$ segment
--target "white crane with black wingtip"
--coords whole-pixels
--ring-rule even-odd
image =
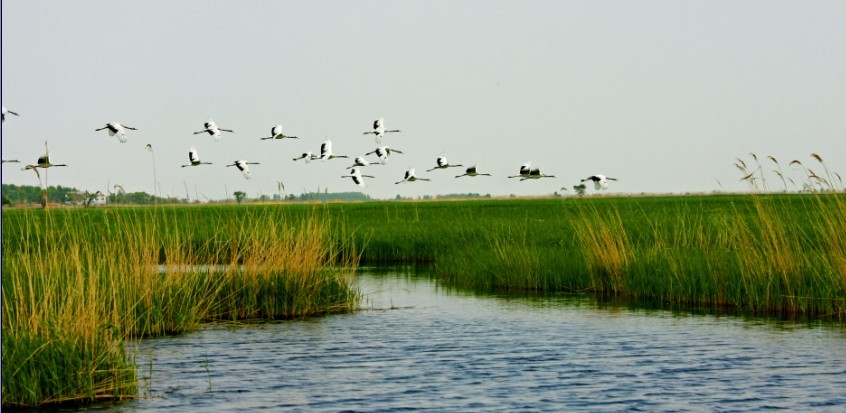
[[[371,165],[380,165],[383,163],[377,162],[370,162],[365,159],[364,156],[360,156],[355,158],[354,163],[352,166],[347,167],[347,169],[352,169],[358,167],[365,167]]]
[[[530,171],[529,175],[520,179],[520,181],[522,181],[532,179],[551,178],[555,178],[555,176],[553,175],[546,175],[541,173],[539,169],[540,168],[532,168]]]
[[[227,167],[234,166],[241,171],[246,179],[251,179],[251,173],[248,165],[257,165],[261,163],[255,162],[249,162],[245,160],[237,160],[232,164],[226,165]]]
[[[40,168],[44,168],[44,169],[52,167],[65,167],[69,165],[63,164],[51,164],[50,159],[49,150],[45,154],[38,158],[36,165],[27,165],[30,166],[34,166]],[[45,145],[46,148],[46,142]]]
[[[5,120],[6,115],[9,114],[17,116],[19,116],[19,114],[10,110],[9,110],[4,106],[2,106],[2,122],[6,121]]]
[[[403,152],[399,150],[391,148],[387,146],[381,146],[372,151],[365,154],[366,155],[376,154],[382,162],[383,164],[387,162],[388,158],[392,153],[396,153],[403,154]]]
[[[64,167],[69,165],[63,164],[51,164],[49,157],[50,157],[49,153],[48,144],[45,140],[45,154],[39,157],[35,165],[31,164],[26,165],[22,170],[33,170],[41,183],[40,173],[38,172],[37,168],[42,168],[46,169],[52,167]],[[47,189],[47,182],[46,170],[45,173],[45,179],[43,185],[43,189]]]
[[[345,155],[334,155],[332,148],[333,145],[331,140],[328,139],[321,144],[321,154],[319,158],[324,162],[331,159],[340,158],[349,158]]]
[[[481,173],[477,172],[477,165],[474,165],[468,168],[467,168],[465,173],[461,175],[457,175],[456,178],[459,178],[465,176],[473,177],[478,176],[491,176],[490,174],[486,173]]]
[[[260,140],[281,139],[300,139],[296,136],[289,136],[283,134],[283,127],[281,124],[274,126],[271,130],[270,136],[262,138]]]
[[[109,122],[104,126],[95,130],[95,132],[107,129],[110,136],[116,136],[120,143],[125,143],[127,140],[126,134],[125,130],[136,130],[138,129],[129,126],[123,125],[119,122]]]
[[[181,165],[184,169],[184,167],[204,165],[210,165],[213,163],[207,162],[201,162],[196,149],[193,145],[189,149],[189,164]]]
[[[430,181],[430,179],[424,178],[419,178],[415,176],[415,168],[409,168],[405,173],[403,180],[396,182],[395,183],[395,184],[399,184],[405,182],[426,181]]]
[[[341,178],[348,178],[346,177],[352,178],[353,182],[360,187],[364,187],[366,186],[363,181],[363,177],[374,178],[374,176],[368,175],[363,175],[359,169],[355,167],[353,167],[350,172],[350,175],[345,175]]]
[[[362,133],[365,134],[373,134],[376,136],[376,140],[377,144],[381,144],[381,139],[385,133],[391,133],[402,132],[398,129],[392,130],[386,130],[384,123],[384,118],[379,118],[373,122],[373,130]]]
[[[449,164],[449,163],[445,155],[441,154],[437,159],[436,162],[436,166],[428,170],[427,171],[427,172],[431,172],[437,169],[445,169],[453,167],[463,167],[463,165],[459,164]]]
[[[320,159],[310,151],[301,154],[299,157],[293,158],[293,161],[297,161],[303,159],[306,161],[304,162],[311,162],[309,161],[316,159]]]
[[[204,123],[204,129],[193,133],[198,134],[206,133],[215,138],[215,141],[219,142],[221,138],[221,132],[225,132],[234,133],[234,131],[230,129],[219,128],[213,120],[210,119]]]
[[[531,170],[531,161],[529,161],[521,165],[518,175],[510,176],[507,177],[509,178],[528,178],[530,174]]]
[[[598,190],[602,189],[603,190],[608,188],[609,184],[608,180],[615,181],[618,179],[605,176],[605,175],[598,174],[596,175],[592,175],[584,179],[581,179],[581,182],[593,181],[595,189]]]

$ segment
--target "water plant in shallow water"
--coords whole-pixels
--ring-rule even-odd
[[[209,320],[292,318],[354,309],[359,298],[347,277],[356,267],[355,256],[340,257],[341,246],[330,236],[330,220],[316,212],[292,223],[281,211],[266,210],[236,214],[209,215],[189,208],[140,208],[130,209],[19,211],[3,214],[2,389],[4,406],[31,406],[72,401],[81,402],[130,397],[137,393],[135,358],[125,350],[124,343],[137,338],[190,331]]]

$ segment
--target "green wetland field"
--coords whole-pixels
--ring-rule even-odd
[[[672,197],[584,197],[450,201],[396,201],[351,203],[133,207],[5,211],[3,215],[3,355],[2,386],[4,406],[28,406],[132,397],[137,393],[135,359],[124,347],[129,342],[159,335],[189,332],[209,322],[298,318],[329,313],[355,311],[360,298],[350,282],[358,265],[431,263],[440,281],[454,286],[490,290],[559,291],[641,301],[659,305],[725,309],[758,315],[846,320],[846,196],[839,194],[724,195]]]
[[[846,315],[846,199],[842,195],[789,195],[589,198],[432,202],[338,204],[329,206],[335,216],[342,217],[363,263],[390,262],[432,262],[440,279],[453,285],[475,288],[578,292],[642,300],[662,304],[732,308],[755,314],[806,315],[842,318]]]

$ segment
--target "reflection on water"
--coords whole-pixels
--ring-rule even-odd
[[[748,411],[771,409],[794,411],[844,411],[846,407],[846,328],[837,324],[800,324],[703,315],[687,315],[657,310],[640,310],[597,304],[590,298],[569,296],[481,295],[443,287],[426,277],[409,273],[363,269],[357,280],[366,298],[361,312],[296,321],[206,328],[191,334],[147,340],[140,345],[138,364],[151,379],[140,381],[148,397],[95,407],[100,410],[241,411],[251,409],[314,411],[494,411]]]

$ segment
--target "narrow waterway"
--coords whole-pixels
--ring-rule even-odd
[[[426,276],[401,270],[369,272],[365,268],[356,279],[366,297],[363,312],[304,320],[207,328],[191,334],[146,340],[141,345],[138,362],[145,377],[140,382],[144,398],[96,406],[96,410],[129,412],[154,410],[171,411],[412,411],[754,411],[778,409],[789,411],[846,411],[846,328],[841,324],[803,323],[671,312],[598,305],[589,297],[481,295],[444,288]]]

